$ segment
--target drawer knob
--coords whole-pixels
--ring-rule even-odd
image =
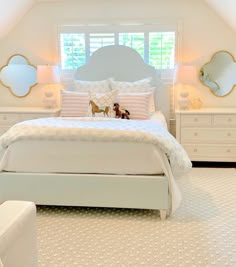
[[[232,119],[230,118],[228,118],[228,122],[232,122]]]
[[[231,136],[231,135],[230,131],[228,134],[227,132],[227,136]]]
[[[198,118],[194,118],[194,122],[198,122]]]
[[[198,151],[197,148],[194,148],[194,152],[197,152]]]
[[[227,153],[230,153],[231,151],[231,149],[227,149]]]
[[[4,115],[3,120],[7,120],[7,117],[5,116]]]
[[[195,131],[194,136],[198,136],[198,133],[196,132]]]

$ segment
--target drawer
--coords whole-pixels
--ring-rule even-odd
[[[192,126],[192,127],[203,126],[207,126],[211,127],[211,123],[212,119],[211,115],[181,115],[181,127]]]
[[[226,143],[235,144],[236,146],[236,129],[232,128],[224,128],[226,129],[220,128],[182,128],[181,135],[181,142],[182,144],[191,143],[199,143],[208,144],[213,143],[217,144],[219,143],[228,144]]]
[[[196,160],[197,161],[205,160],[208,161],[223,161],[236,162],[236,144],[235,146],[229,145],[209,145],[197,144],[193,144],[191,145],[184,145],[184,148],[192,161]]]
[[[235,126],[236,128],[236,115],[234,114],[230,115],[230,114],[226,115],[214,115],[213,118],[213,126],[217,127],[220,126],[231,127]]]
[[[19,121],[19,115],[15,113],[4,113],[0,114],[0,124],[2,125],[6,125],[11,124],[11,125]]]

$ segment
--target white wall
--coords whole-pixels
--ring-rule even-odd
[[[8,58],[13,54],[20,53],[26,56],[33,65],[59,63],[59,58],[57,46],[57,39],[56,29],[58,24],[73,22],[79,22],[80,20],[95,21],[103,20],[110,21],[124,21],[132,19],[149,19],[157,21],[159,19],[170,19],[175,21],[182,20],[182,28],[181,33],[182,39],[178,61],[189,62],[193,62],[198,68],[208,61],[213,53],[219,50],[229,50],[236,58],[236,35],[214,11],[210,9],[204,1],[194,0],[128,0],[78,0],[76,1],[69,0],[56,3],[50,3],[42,2],[35,5],[15,28],[7,37],[0,41],[0,66],[6,64]],[[0,106],[41,106],[43,93],[39,85],[36,86],[26,98],[16,98],[4,87],[0,84]],[[226,97],[216,97],[207,89],[199,81],[192,93],[198,95],[202,98],[204,106],[208,107],[212,106],[231,107],[235,105],[236,97],[236,88],[231,94]]]

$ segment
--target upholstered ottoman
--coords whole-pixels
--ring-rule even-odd
[[[36,209],[35,204],[31,202],[21,201],[7,201],[0,205],[0,266],[9,267],[33,267],[37,266],[37,246],[36,223]]]

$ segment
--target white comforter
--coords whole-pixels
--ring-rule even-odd
[[[122,140],[130,142],[139,142],[157,145],[167,156],[170,162],[171,168],[174,175],[188,171],[191,167],[191,162],[183,148],[169,132],[159,123],[155,121],[122,120],[107,118],[59,118],[46,118],[22,122],[15,125],[4,134],[0,139],[0,150],[4,151],[10,145],[21,140],[55,140],[74,141],[72,140],[87,141],[119,142]]]

